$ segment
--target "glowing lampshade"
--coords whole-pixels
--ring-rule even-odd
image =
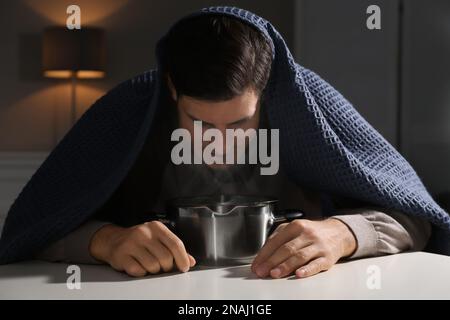
[[[105,39],[104,30],[97,28],[83,27],[79,30],[70,30],[65,27],[49,27],[44,30],[43,45],[43,72],[45,77],[58,78],[101,78],[105,76]]]

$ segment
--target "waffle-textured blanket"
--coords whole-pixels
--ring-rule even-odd
[[[271,127],[280,129],[280,150],[281,164],[294,182],[328,192],[366,201],[377,206],[399,210],[407,214],[424,218],[434,225],[433,240],[434,251],[450,255],[450,219],[448,213],[436,204],[411,166],[354,108],[339,92],[313,72],[296,63],[279,32],[266,20],[248,11],[231,7],[212,7],[203,9],[184,18],[207,14],[220,14],[233,16],[258,28],[270,41],[274,56],[271,73],[265,92],[265,106]],[[62,237],[76,228],[106,202],[126,176],[137,157],[150,130],[155,113],[159,107],[163,80],[161,73],[161,62],[165,48],[165,37],[161,37],[156,49],[158,63],[156,68],[118,85],[97,101],[80,119],[56,147],[24,188],[11,207],[6,220],[0,242],[0,263],[7,263],[30,258],[37,250]]]

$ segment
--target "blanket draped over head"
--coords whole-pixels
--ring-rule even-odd
[[[232,16],[259,29],[269,41],[273,51],[273,62],[270,76],[265,92],[265,107],[271,128],[280,128],[280,154],[281,164],[293,182],[328,192],[366,201],[376,206],[398,210],[406,214],[427,219],[433,226],[432,251],[450,255],[450,219],[448,213],[436,204],[411,166],[354,108],[339,92],[313,72],[297,64],[280,34],[268,21],[250,12],[234,7],[212,7],[202,9],[183,18],[187,19],[201,15],[215,14]],[[161,92],[164,85],[161,62],[164,56],[167,35],[160,39],[156,47],[157,67],[118,85],[102,97],[87,111],[54,149],[21,192],[11,207],[5,222],[0,243],[0,263],[7,263],[30,258],[36,252],[77,228],[108,200],[126,176],[139,154],[152,125],[155,113],[160,106]]]

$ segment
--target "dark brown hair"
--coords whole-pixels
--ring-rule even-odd
[[[167,40],[167,54],[165,58],[166,64],[165,69],[169,74],[178,96],[185,95],[200,99],[218,101],[228,100],[242,93],[248,88],[253,88],[259,95],[263,91],[269,78],[272,61],[272,50],[267,40],[261,32],[254,27],[239,20],[231,17],[215,15],[208,15],[188,19],[179,23],[169,32]]]

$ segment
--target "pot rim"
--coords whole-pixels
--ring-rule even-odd
[[[277,203],[279,199],[269,196],[243,195],[234,194],[227,194],[223,195],[213,195],[189,197],[180,197],[169,199],[167,203],[169,207],[184,208],[196,208],[212,206],[227,205],[238,207],[246,206],[249,207],[259,207]],[[232,200],[226,201],[222,201],[225,197]]]

